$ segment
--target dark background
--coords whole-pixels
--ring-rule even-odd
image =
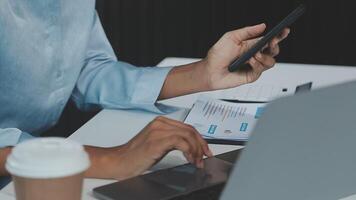
[[[97,8],[108,36],[119,58],[137,65],[154,65],[164,58],[170,56],[193,57],[204,57],[210,46],[214,44],[225,32],[246,26],[264,22],[270,27],[277,23],[301,2],[305,2],[308,6],[308,13],[293,26],[290,38],[282,44],[283,51],[277,60],[281,62],[308,63],[343,65],[356,65],[356,54],[354,50],[356,42],[356,6],[353,0],[322,0],[311,1],[285,0],[98,0]]]
[[[225,32],[246,26],[265,22],[270,27],[276,24],[302,1],[295,0],[98,0],[97,9],[108,37],[119,59],[141,66],[155,65],[165,57],[204,57],[208,50]],[[356,53],[355,49],[356,39],[356,7],[353,0],[316,0],[314,1],[303,1],[308,6],[308,10],[304,17],[294,24],[289,38],[281,45],[282,51],[278,58],[279,62],[324,64],[356,66]],[[73,132],[96,113],[79,113],[70,102],[58,126],[50,131],[50,135],[59,135],[66,136]]]

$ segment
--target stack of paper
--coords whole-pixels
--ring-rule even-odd
[[[195,127],[205,138],[214,139],[219,139],[241,141],[245,141],[247,140],[257,121],[263,112],[264,108],[266,104],[258,103],[232,103],[220,100],[210,98],[206,96],[201,96],[196,102],[187,117],[185,123],[189,124]]]

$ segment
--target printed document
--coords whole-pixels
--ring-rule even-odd
[[[262,114],[266,104],[260,103],[233,103],[215,99],[205,96],[201,96],[195,103],[193,107],[187,117],[184,123],[194,126],[205,138],[216,139],[232,140],[241,141],[246,141],[254,127],[258,119]]]

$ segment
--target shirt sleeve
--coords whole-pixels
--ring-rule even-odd
[[[141,109],[159,113],[165,113],[175,110],[156,103],[156,102],[167,75],[171,68],[143,67],[137,67],[124,62],[118,61],[112,48],[105,34],[97,14],[95,14],[91,36],[88,46],[85,65],[82,70],[73,92],[72,97],[78,108],[82,110],[90,110],[99,108],[114,109]]]
[[[17,144],[30,139],[34,138],[33,136],[27,133],[15,128],[9,128],[5,129],[0,129],[0,148],[8,147],[10,146],[14,146]]]

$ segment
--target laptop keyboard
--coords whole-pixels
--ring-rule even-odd
[[[171,199],[169,200],[197,200],[201,199],[208,200],[218,200],[224,188],[225,184],[221,184],[200,190],[184,195],[179,196]]]

